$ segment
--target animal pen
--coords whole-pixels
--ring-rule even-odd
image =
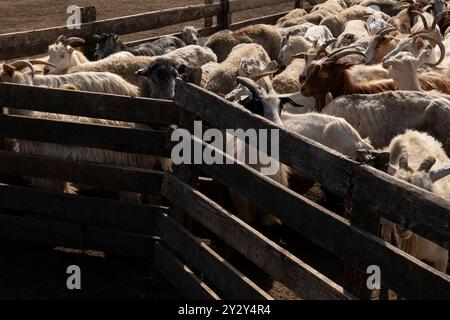
[[[200,119],[216,129],[278,129],[280,133],[280,161],[319,183],[332,192],[352,202],[353,207],[347,219],[313,202],[241,163],[230,165],[184,165],[175,167],[173,173],[64,160],[0,151],[0,172],[4,175],[28,176],[59,179],[102,188],[128,191],[163,196],[169,205],[162,207],[80,195],[71,195],[11,184],[0,184],[0,237],[71,248],[96,250],[118,255],[149,260],[188,299],[273,299],[270,295],[214,250],[205,242],[193,235],[186,220],[192,219],[273,278],[280,282],[304,299],[350,299],[367,298],[366,271],[369,266],[379,266],[382,271],[382,284],[406,299],[450,299],[450,277],[383,241],[378,236],[379,218],[383,217],[400,224],[446,248],[450,246],[450,202],[395,179],[366,163],[351,160],[330,149],[276,125],[192,84],[177,80],[175,101],[171,101],[52,89],[5,83],[0,83],[0,105],[6,107],[149,124],[158,129],[134,129],[56,121],[4,114],[0,115],[0,137],[170,157],[170,133],[176,127],[189,129],[194,119]],[[80,29],[61,27],[0,35],[0,59],[10,59],[44,53],[50,41],[61,35],[87,38],[86,51],[92,50],[92,34],[104,32],[129,34],[205,18],[205,25],[199,35],[206,36],[223,29],[235,30],[254,23],[273,23],[287,12],[232,24],[232,13],[291,1],[269,0],[233,0],[216,2],[206,0],[204,4],[158,11],[95,22],[95,7],[83,8],[83,23]],[[318,271],[314,263],[305,262],[229,212],[203,190],[212,190],[216,184],[234,189],[258,207],[274,214],[287,226],[344,262],[346,266],[345,284],[339,284]],[[202,148],[213,148],[193,135],[192,143]],[[295,1],[295,7],[302,7],[302,1]]]

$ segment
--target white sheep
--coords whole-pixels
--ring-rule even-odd
[[[359,40],[368,39],[369,35],[366,22],[362,20],[350,20],[345,23],[343,32],[339,36],[335,44],[336,48],[339,48],[350,45]]]
[[[238,74],[242,59],[245,58],[259,59],[264,63],[268,64],[271,60],[263,47],[257,44],[240,44],[233,48],[227,59],[220,64],[220,67],[213,71],[210,79],[205,88],[210,91],[220,95],[224,96],[233,90],[237,86],[236,77]]]
[[[24,61],[20,60],[10,64],[4,64],[0,78],[0,82],[10,82],[14,83],[38,86],[43,86],[51,88],[58,88],[62,85],[67,84],[73,84],[83,91],[87,91],[113,94],[131,96],[139,96],[139,88],[129,83],[118,75],[107,72],[86,72],[64,75],[35,75],[33,66],[31,62],[36,63],[49,64],[48,62],[42,61]],[[27,67],[31,70],[30,74],[19,71]]]
[[[450,200],[450,160],[444,150],[441,143],[428,134],[412,130],[408,130],[403,134],[398,136],[393,139],[390,145],[389,150],[391,154],[390,165],[395,168],[392,174],[397,178],[433,193],[445,199]],[[391,233],[394,229],[399,241],[399,247],[406,252],[420,260],[428,263],[438,270],[445,273],[447,268],[448,260],[448,249],[442,247],[414,233],[400,225],[394,225],[385,219],[383,222],[383,239],[388,240]]]

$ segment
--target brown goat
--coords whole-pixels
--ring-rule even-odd
[[[310,65],[307,71],[307,76],[305,82],[303,83],[301,91],[304,96],[316,98],[316,107],[319,112],[324,108],[327,94],[331,93],[334,99],[342,95],[359,94],[373,94],[397,89],[394,80],[384,80],[355,83],[348,68],[360,63],[352,61],[339,62],[339,58],[352,54],[365,55],[358,51],[350,50],[348,51],[343,51],[338,54],[333,53],[326,59]]]
[[[407,8],[399,12],[396,16],[392,17],[388,20],[388,23],[395,27],[401,32],[407,34],[411,33],[411,29],[414,19],[415,15],[412,11],[417,11],[421,12],[424,6],[425,6],[423,3],[419,2],[417,3],[413,3]]]

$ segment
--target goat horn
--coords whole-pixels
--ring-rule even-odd
[[[427,63],[427,65],[433,67],[437,66],[444,60],[445,56],[445,47],[443,43],[439,40],[435,38],[435,37],[428,33],[423,33],[423,34],[419,36],[424,39],[428,40],[438,45],[441,54],[440,57],[437,62],[430,64]]]
[[[244,86],[249,89],[253,96],[254,97],[256,97],[260,99],[264,98],[264,93],[263,91],[252,79],[243,77],[237,77],[236,82]]]
[[[407,151],[403,151],[400,155],[399,160],[399,168],[404,170],[408,170],[409,169],[408,160],[408,155]]]
[[[366,58],[368,58],[365,54],[357,50],[349,50],[347,51],[342,51],[337,54],[335,53],[331,54],[328,58],[334,61],[338,61],[340,59],[349,55],[353,55],[353,54],[362,56]]]
[[[67,37],[63,35],[62,35],[58,37],[56,41],[56,43],[60,42],[62,43],[67,40]]]
[[[75,44],[75,46],[80,46],[85,44],[85,40],[81,38],[77,37],[71,37],[67,39],[63,42],[66,45],[71,45]]]
[[[389,33],[393,31],[395,31],[398,29],[395,27],[386,27],[380,30],[376,33],[376,36],[384,36]]]
[[[16,68],[17,70],[21,70],[27,67],[30,68],[32,75],[33,78],[35,74],[35,72],[34,68],[31,62],[29,61],[22,60],[18,60],[10,64],[10,66],[12,66]]]
[[[30,64],[35,65],[41,64],[42,65],[47,65],[52,67],[57,68],[57,66],[47,61],[39,60],[32,60],[28,61]]]
[[[411,12],[418,15],[421,19],[423,23],[424,27],[425,30],[430,31],[427,20],[426,19],[424,15],[418,11],[415,10],[411,11]]]
[[[256,82],[265,77],[268,76],[275,74],[278,70],[279,69],[275,69],[275,70],[265,72],[255,77],[251,78],[252,80]]]
[[[430,156],[431,157],[426,158],[421,164],[419,168],[419,171],[425,171],[427,174],[435,164],[436,163],[436,159],[434,157]]]
[[[450,10],[443,10],[443,11],[436,15],[433,22],[432,26],[430,30],[433,31],[434,31],[436,26],[441,20],[443,15],[450,12]]]

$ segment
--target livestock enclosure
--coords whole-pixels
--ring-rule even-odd
[[[20,154],[3,149],[0,153],[0,172],[4,183],[0,184],[0,237],[54,246],[96,251],[150,261],[187,299],[231,299],[272,300],[272,296],[236,262],[195,233],[200,226],[210,237],[221,241],[253,265],[294,292],[299,298],[340,300],[369,299],[371,293],[366,287],[367,270],[368,266],[378,266],[382,272],[382,285],[407,299],[450,299],[450,277],[378,238],[380,216],[396,222],[446,248],[450,247],[450,203],[432,194],[395,179],[383,172],[385,163],[353,161],[326,147],[286,130],[203,89],[178,79],[174,101],[129,97],[0,83],[0,106],[5,107],[148,124],[154,129],[134,129],[48,120],[4,114],[0,115],[0,137],[170,157],[172,145],[171,132],[178,127],[192,131],[193,120],[199,119],[216,129],[278,129],[280,137],[280,161],[354,205],[346,218],[277,183],[241,162],[232,165],[200,164],[175,166],[173,173]],[[100,21],[95,21],[95,7],[83,8],[83,23],[80,29],[61,27],[0,35],[0,60],[43,54],[49,43],[61,35],[87,38],[87,54],[92,53],[93,34],[110,31],[123,35],[205,18],[205,26],[199,33],[206,36],[223,29],[235,30],[254,23],[275,23],[285,12],[233,24],[232,13],[291,1],[293,7],[302,7],[302,1],[264,0],[205,0],[205,4],[183,7]],[[225,188],[232,188],[257,207],[272,213],[295,233],[313,243],[321,250],[335,256],[345,264],[345,280],[341,281],[325,275],[315,261],[307,261],[279,244],[271,235],[248,225],[234,215],[217,196]],[[58,179],[109,190],[122,190],[162,197],[164,206],[132,203],[94,196],[66,194],[31,188],[22,183],[8,183],[22,176]],[[226,158],[230,157],[191,134],[192,147],[213,150]]]

